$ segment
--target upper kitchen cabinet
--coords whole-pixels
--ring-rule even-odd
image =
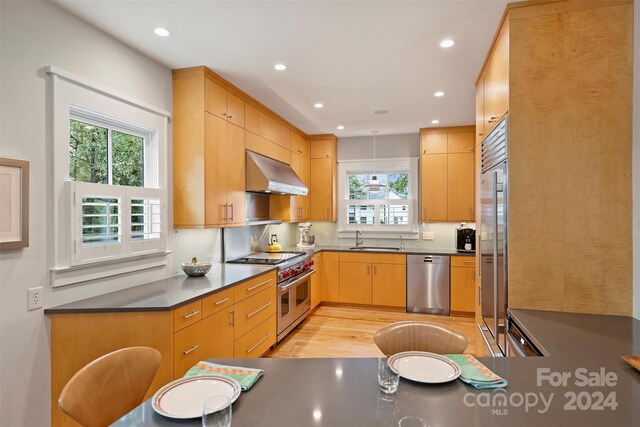
[[[474,220],[474,154],[475,130],[474,126],[462,126],[459,127],[421,129],[421,159],[420,174],[421,178],[420,217],[423,222],[453,222],[464,221],[469,222]]]
[[[309,218],[309,196],[270,196],[270,218],[284,221],[299,222],[307,221]],[[308,156],[309,152],[309,142],[295,132],[291,131],[290,138],[291,143],[290,162],[292,168],[307,188],[310,188],[310,160]]]
[[[245,127],[245,104],[242,99],[226,90],[221,86],[210,79],[205,79],[205,108],[207,112],[226,120],[240,127]]]
[[[509,110],[509,21],[505,20],[494,40],[494,44],[476,84],[476,118],[477,136],[482,139],[489,133],[497,123]]]
[[[316,135],[310,136],[310,178],[309,193],[310,211],[309,220],[322,221],[336,221],[337,217],[337,140],[336,135]]]
[[[488,134],[498,118],[508,111],[508,208],[507,212],[509,260],[508,267],[508,300],[511,308],[630,316],[632,312],[632,226],[633,222],[632,195],[633,17],[633,1],[566,1],[509,3],[479,76],[477,90],[483,89],[482,111],[476,114],[484,117],[484,137]],[[566,224],[580,224],[580,233],[573,233]]]
[[[174,210],[174,228],[202,228],[240,225],[244,223],[244,195],[245,189],[244,166],[244,136],[242,128],[232,122],[233,112],[225,115],[220,112],[216,115],[207,111],[210,98],[209,89],[219,91],[210,85],[212,78],[204,67],[186,69],[173,71],[174,110],[173,166]],[[244,122],[244,104],[240,116]]]

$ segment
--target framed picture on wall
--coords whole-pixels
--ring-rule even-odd
[[[9,250],[29,247],[29,161],[13,159],[0,157],[0,250]]]

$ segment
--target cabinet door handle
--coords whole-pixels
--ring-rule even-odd
[[[245,352],[247,352],[247,354],[250,353],[263,342],[271,336],[271,333],[269,333],[266,335],[260,340]]]
[[[255,315],[268,307],[272,304],[272,301],[269,301],[269,302],[251,313],[247,314],[246,317],[249,318],[253,317]]]
[[[228,119],[232,119],[234,117],[230,114],[228,114],[227,117]]]
[[[463,261],[463,263],[470,264],[475,264],[475,261],[465,261],[467,260]]]
[[[371,267],[369,264],[367,267],[367,275],[370,275],[370,271]]]
[[[230,206],[231,210],[231,221],[235,220],[234,219],[234,207],[232,202],[229,206]]]
[[[231,310],[230,313],[230,325],[234,326],[235,324],[235,310]]]
[[[200,311],[195,311],[189,314],[183,315],[183,318],[186,319],[190,318],[198,314],[199,312]]]
[[[224,215],[223,219],[224,221],[228,221],[228,204],[224,204],[223,207],[224,205]]]
[[[193,345],[189,350],[183,351],[183,354],[186,355],[187,355],[199,348],[199,345]]]
[[[227,113],[226,112],[222,112],[221,115],[226,117],[227,115]]]
[[[377,266],[375,265],[373,265],[373,274],[376,275],[377,275]]]
[[[268,279],[268,280],[262,282],[254,286],[250,287],[245,290],[249,291],[253,291],[252,290],[257,288],[272,281],[272,279]]]
[[[228,297],[226,298],[225,298],[221,300],[214,303],[214,305],[218,305],[223,303],[229,300],[229,297]]]

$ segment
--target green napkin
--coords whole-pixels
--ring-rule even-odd
[[[226,376],[237,380],[241,387],[241,391],[246,391],[251,388],[264,372],[263,370],[250,368],[221,365],[204,361],[200,361],[194,366],[188,370],[184,377],[198,375],[217,374]]]
[[[459,365],[461,369],[461,374],[459,378],[464,382],[471,385],[477,389],[498,388],[502,388],[507,386],[508,382],[494,373],[470,354],[450,354],[445,356]]]

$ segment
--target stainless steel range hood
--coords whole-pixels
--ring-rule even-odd
[[[308,189],[294,171],[290,165],[250,151],[246,151],[246,191],[278,195],[297,195],[306,196],[308,193]]]

